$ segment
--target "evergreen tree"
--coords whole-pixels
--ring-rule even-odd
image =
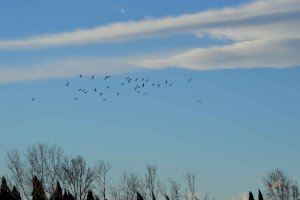
[[[69,200],[68,197],[68,193],[65,191],[63,195],[63,200]]]
[[[58,181],[57,180],[57,185],[55,190],[52,195],[51,194],[50,200],[62,200],[63,198],[62,190],[60,185]]]
[[[34,176],[32,182],[33,189],[32,194],[32,200],[45,200],[47,199],[45,193],[44,189],[41,182],[40,182],[36,176]]]
[[[87,200],[94,200],[94,197],[91,190],[89,190],[87,196]]]
[[[8,186],[6,181],[5,177],[2,177],[1,183],[0,196],[0,200],[12,200],[12,196],[11,191]]]
[[[137,191],[137,200],[143,200],[143,198],[141,194]]]
[[[15,186],[13,186],[12,193],[12,199],[15,200],[21,200],[21,196],[19,192]]]
[[[68,200],[75,200],[74,196],[70,193],[68,191]]]
[[[254,200],[254,196],[253,196],[252,192],[249,192],[249,200]]]
[[[258,198],[259,200],[263,200],[263,196],[260,190],[259,191]]]

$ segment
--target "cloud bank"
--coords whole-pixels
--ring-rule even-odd
[[[166,37],[173,34],[191,33],[198,37],[209,37],[219,40],[226,40],[229,44],[202,48],[196,48],[162,56],[153,55],[138,57],[133,56],[126,58],[92,58],[68,59],[37,64],[20,68],[16,67],[0,67],[0,83],[60,77],[67,77],[76,76],[80,73],[93,73],[97,74],[114,73],[120,73],[131,70],[140,69],[158,69],[172,67],[178,67],[196,70],[230,69],[237,68],[256,68],[260,67],[281,68],[300,66],[300,59],[299,55],[300,49],[300,0],[258,0],[242,6],[209,11],[192,14],[131,22],[115,23],[90,29],[36,36],[28,38],[15,40],[0,40],[0,51],[13,50],[41,49],[43,48],[100,43],[119,42],[161,36]]]

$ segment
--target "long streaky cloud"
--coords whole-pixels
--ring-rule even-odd
[[[271,68],[284,68],[300,66],[300,0],[258,0],[242,6],[208,11],[194,14],[132,22],[117,23],[99,27],[93,29],[31,37],[26,39],[0,41],[0,51],[11,50],[21,50],[84,44],[130,40],[147,37],[165,36],[169,34],[192,33],[196,37],[208,36],[216,40],[227,40],[226,44],[222,44],[203,48],[186,49],[178,52],[157,52],[143,56],[141,51],[138,56],[101,58],[74,58],[45,60],[37,63],[33,63],[20,67],[6,66],[0,63],[0,83],[8,83],[22,81],[48,79],[77,76],[79,73],[88,74],[122,73],[128,71],[146,69],[157,69],[177,67],[195,70],[207,70],[266,67]]]
[[[40,48],[88,44],[122,41],[148,37],[152,37],[185,32],[194,32],[195,30],[218,27],[227,26],[234,24],[238,26],[246,21],[249,23],[257,23],[261,20],[264,19],[262,23],[267,23],[266,21],[272,21],[280,16],[284,16],[290,13],[300,13],[300,5],[299,0],[260,0],[235,8],[226,8],[218,10],[214,10],[192,14],[188,14],[175,17],[170,17],[127,22],[110,24],[90,29],[81,29],[70,32],[55,33],[51,34],[32,36],[28,38],[12,40],[4,40],[0,41],[0,49],[5,50],[13,50],[36,49]]]

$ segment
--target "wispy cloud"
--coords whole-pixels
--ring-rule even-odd
[[[124,8],[115,6],[114,9],[115,11],[121,13],[121,14],[125,14],[125,12],[126,12]]]
[[[42,59],[33,63],[20,67],[8,66],[4,66],[0,67],[0,84],[25,81],[40,80],[58,78],[64,78],[77,76],[80,74],[90,75],[93,74],[101,75],[112,74],[116,74],[129,71],[136,70],[134,66],[130,65],[126,58],[112,59],[106,58],[86,57],[84,58],[66,58],[57,60],[55,59]]]
[[[248,24],[259,24],[270,23],[277,19],[279,20],[285,17],[291,13],[299,14],[300,10],[300,4],[299,0],[260,0],[249,4],[234,8],[226,8],[218,10],[213,10],[192,14],[188,14],[175,17],[169,17],[119,23],[115,23],[98,27],[91,29],[87,29],[77,30],[70,32],[55,33],[51,34],[33,36],[29,38],[10,40],[4,40],[0,41],[0,49],[30,49],[52,47],[58,46],[75,45],[121,41],[149,37],[154,37],[160,35],[176,34],[186,32],[198,33],[208,28],[217,28],[243,25]]]

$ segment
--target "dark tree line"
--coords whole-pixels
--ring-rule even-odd
[[[110,176],[111,164],[105,161],[99,161],[92,167],[87,165],[86,161],[83,157],[67,155],[60,147],[43,144],[38,144],[28,147],[22,154],[16,150],[12,150],[7,153],[7,163],[9,180],[14,186],[8,185],[4,176],[2,179],[0,194],[0,200],[105,200],[205,200],[213,200],[209,193],[204,194],[198,192],[196,174],[190,171],[184,175],[184,186],[172,178],[166,182],[162,182],[159,178],[158,170],[156,165],[146,165],[145,175],[141,175],[124,171],[121,175],[118,182],[112,183]],[[297,183],[285,174],[282,170],[277,169],[272,171],[263,179],[265,186],[264,195],[267,200],[300,200],[299,188]],[[263,194],[259,190],[258,199],[263,200]],[[253,195],[250,191],[249,196],[249,200],[255,200]]]

